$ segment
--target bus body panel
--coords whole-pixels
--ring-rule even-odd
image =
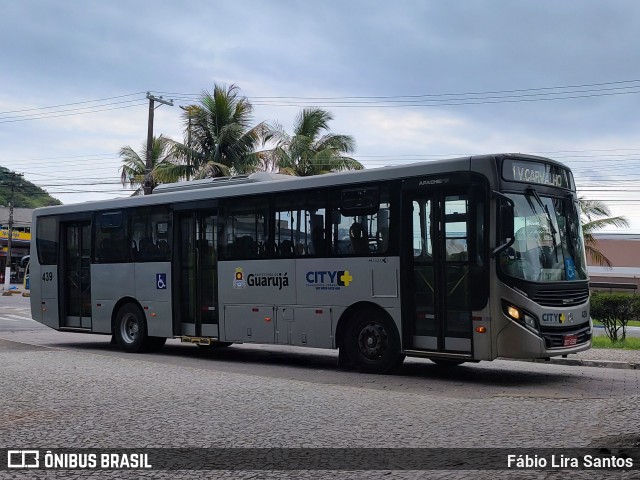
[[[570,347],[552,349],[546,348],[544,340],[527,329],[523,326],[512,321],[511,321],[497,334],[497,343],[498,347],[497,356],[509,358],[519,358],[523,359],[536,358],[547,358],[553,356],[573,354],[589,349],[591,346],[591,341]]]
[[[58,270],[56,265],[40,265],[37,261],[33,261],[31,267],[31,309],[33,319],[42,323],[47,326],[56,329],[60,328],[60,321],[58,301],[59,282],[58,275]]]
[[[146,315],[148,332],[149,336],[168,337],[173,337],[171,289],[172,282],[170,262],[149,262],[147,263],[135,263],[134,275],[136,287],[134,293]]]
[[[488,303],[484,309],[477,311],[472,311],[472,327],[473,325],[472,341],[473,357],[477,360],[493,360],[495,356],[492,339],[494,323],[492,318],[490,304]],[[483,327],[485,330],[481,331]]]
[[[278,339],[278,343],[301,346],[323,348],[333,348],[333,335],[332,337],[333,326],[332,309],[328,306],[313,306],[311,307],[282,307],[277,309],[277,321],[279,335]]]
[[[258,304],[287,305],[296,304],[296,268],[294,259],[284,259],[282,260],[251,260],[223,261],[218,263],[218,290],[219,300],[223,305],[232,304]]]
[[[496,356],[514,358],[543,358],[547,356],[570,354],[589,349],[591,341],[576,345],[548,347],[545,343],[544,336],[556,337],[561,341],[565,335],[584,335],[586,331],[590,338],[592,333],[592,322],[589,315],[589,301],[585,302],[579,305],[562,307],[551,307],[538,304],[525,296],[521,293],[498,280],[494,287],[493,303],[494,307],[493,324],[496,329]],[[534,316],[542,329],[537,332],[533,332],[523,325],[509,318],[505,312],[505,306],[512,305]]]
[[[135,298],[136,287],[135,276],[135,264],[118,263],[120,264],[93,264],[91,269],[92,317],[92,331],[95,333],[111,333],[112,329],[112,315],[115,314],[114,308],[119,300],[128,296]]]
[[[224,337],[225,341],[235,342],[258,343],[266,343],[270,344],[275,343],[275,318],[273,305],[250,304],[252,305],[224,305]]]
[[[307,259],[297,260],[297,287],[298,295],[297,300],[298,305],[339,305],[347,307],[359,301],[371,301],[379,305],[383,308],[399,308],[400,295],[399,278],[399,259],[395,257],[361,257],[359,258],[335,258]]]
[[[400,333],[400,317],[394,312],[399,310],[400,302],[399,279],[399,257],[364,257],[360,258],[340,258],[267,260],[261,261],[225,261],[219,263],[219,300],[224,313],[224,326],[221,332],[221,339],[228,341],[256,342],[313,346],[331,348],[336,346],[335,333],[342,312],[355,303],[368,302],[388,311],[394,311],[391,317]]]

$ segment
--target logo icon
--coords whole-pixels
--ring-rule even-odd
[[[343,287],[348,287],[354,279],[348,270],[340,271],[335,270],[333,271],[308,271],[305,276],[307,286],[316,288],[316,290],[339,290]]]
[[[235,269],[235,274],[233,287],[236,289],[244,289],[246,286],[246,282],[244,278],[243,268],[239,267]]]
[[[39,468],[40,464],[39,459],[39,450],[8,450],[7,467],[10,468]]]
[[[157,273],[156,276],[156,285],[157,289],[166,289],[167,287],[167,282],[166,273]]]

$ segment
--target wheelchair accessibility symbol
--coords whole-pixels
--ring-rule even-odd
[[[167,284],[166,273],[160,273],[156,274],[156,283],[157,289],[165,289],[167,288]]]

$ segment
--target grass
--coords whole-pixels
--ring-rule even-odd
[[[592,339],[592,348],[615,349],[640,350],[640,337],[628,337],[622,342],[617,342],[613,343],[608,337],[604,336],[594,336]]]

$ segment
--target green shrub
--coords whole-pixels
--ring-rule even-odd
[[[592,294],[590,302],[591,312],[591,317],[601,322],[609,339],[613,342],[622,341],[626,339],[626,329],[628,321],[636,316],[640,310],[640,297],[618,293],[603,293],[600,292]]]

